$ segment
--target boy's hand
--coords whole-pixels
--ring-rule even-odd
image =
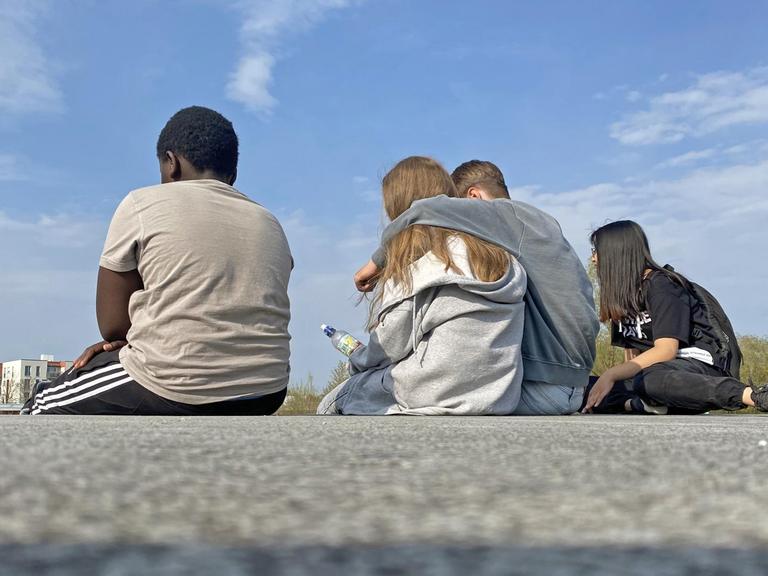
[[[376,285],[377,278],[379,273],[379,267],[371,260],[367,263],[356,272],[354,276],[354,282],[358,291],[363,292],[370,292]]]
[[[102,341],[86,348],[84,352],[73,362],[73,369],[79,369],[86,365],[93,357],[102,352],[117,350],[121,348],[127,344],[127,341],[122,340],[112,341],[113,342]]]

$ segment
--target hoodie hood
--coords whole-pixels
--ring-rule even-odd
[[[445,264],[431,251],[409,266],[413,285],[409,291],[404,291],[402,286],[397,285],[391,280],[384,285],[380,314],[403,301],[431,288],[447,285],[454,285],[462,290],[482,297],[492,302],[507,304],[521,301],[526,291],[526,272],[514,257],[510,255],[510,264],[504,275],[496,281],[486,282],[479,280],[472,274],[464,241],[455,235],[448,239],[448,248],[453,262],[458,271],[447,269]]]
[[[350,378],[322,402],[320,411],[326,413],[330,408],[346,414],[412,414],[499,415],[512,413],[518,404],[523,376],[521,346],[524,323],[526,275],[521,265],[511,258],[509,266],[503,277],[494,282],[481,282],[470,273],[465,244],[460,238],[453,238],[448,247],[458,271],[446,270],[443,262],[429,252],[409,268],[414,286],[406,293],[392,282],[382,285],[382,309],[367,346],[359,347],[350,357]]]

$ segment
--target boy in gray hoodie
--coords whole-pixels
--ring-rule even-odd
[[[382,245],[403,229],[416,224],[437,226],[467,233],[500,246],[518,258],[528,275],[528,287],[525,297],[525,316],[522,349],[524,377],[520,401],[513,414],[564,414],[578,411],[595,357],[595,340],[599,326],[594,304],[592,287],[583,265],[554,218],[533,206],[511,199],[501,171],[491,162],[473,160],[459,166],[451,175],[462,198],[435,197],[417,201],[386,228],[382,237]],[[373,288],[372,279],[385,262],[384,252],[380,247],[370,261],[356,273],[355,282],[359,290],[368,291]]]

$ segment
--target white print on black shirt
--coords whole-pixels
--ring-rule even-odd
[[[651,322],[651,318],[648,312],[643,312],[631,323],[630,319],[625,319],[618,324],[618,330],[624,338],[634,338],[640,340],[649,340],[649,336],[643,331],[643,327]]]

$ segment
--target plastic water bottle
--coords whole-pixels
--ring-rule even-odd
[[[322,324],[321,327],[325,335],[329,337],[333,346],[346,356],[350,356],[358,347],[362,346],[362,343],[347,332],[343,330],[338,330],[326,324]]]

